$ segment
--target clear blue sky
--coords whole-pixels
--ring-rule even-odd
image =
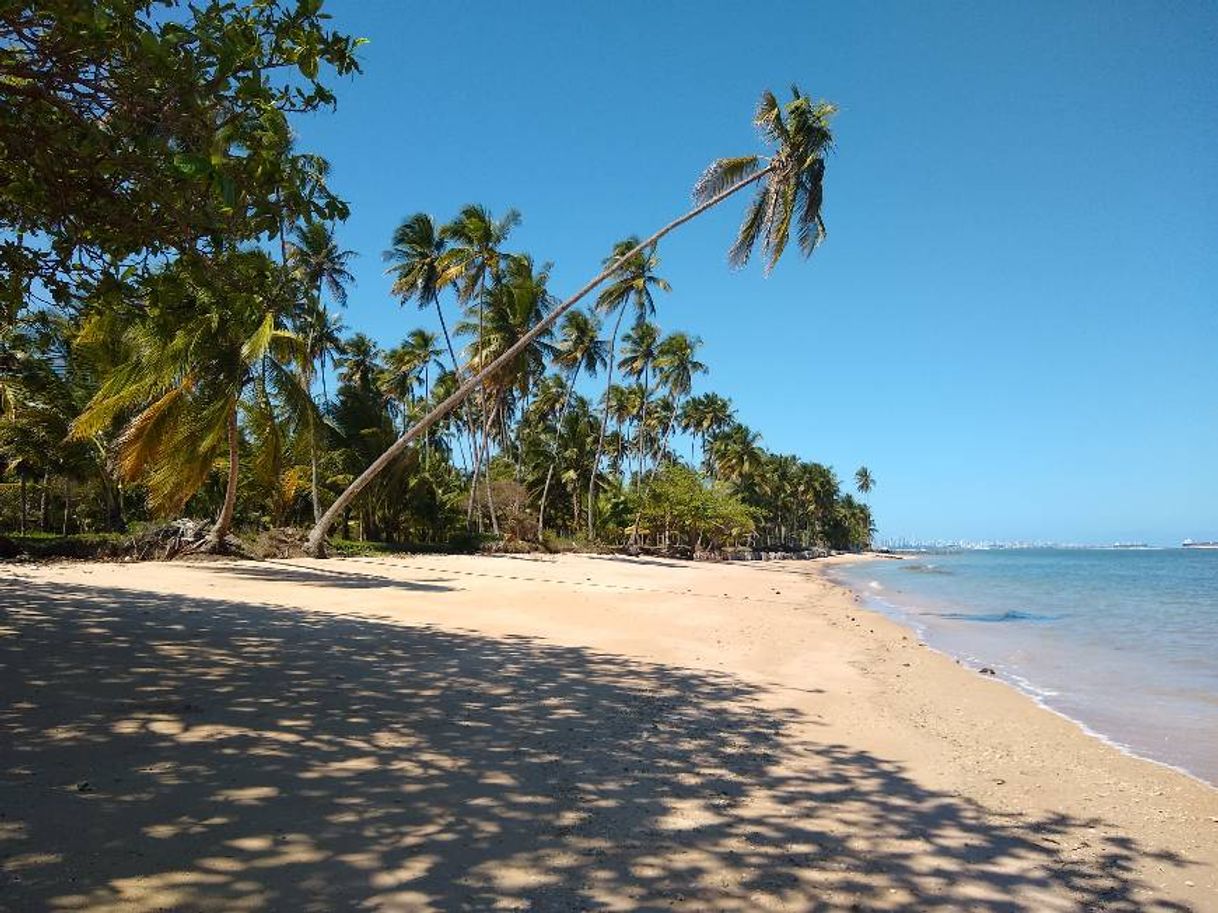
[[[773,276],[728,271],[723,257],[741,210],[734,202],[682,229],[660,252],[674,292],[660,301],[659,324],[698,333],[712,372],[701,386],[728,395],[768,447],[829,463],[845,478],[865,462],[879,481],[872,498],[882,535],[1087,541],[1218,537],[1218,5],[1209,2],[975,3],[407,3],[394,0],[330,1],[339,26],[372,40],[363,50],[365,76],[339,84],[339,111],[300,124],[301,144],[332,159],[332,183],[354,208],[339,240],[360,253],[347,323],[390,345],[428,317],[392,301],[380,256],[397,221],[418,209],[446,219],[467,201],[522,210],[514,244],[556,264],[554,290],[565,295],[589,277],[616,238],[649,231],[686,209],[691,184],[709,159],[758,148],[748,120],[758,93],[792,83],[841,106],[827,182],[828,241],[808,263],[790,254]]]

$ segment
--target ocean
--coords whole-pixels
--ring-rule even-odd
[[[1218,551],[1175,549],[994,549],[907,556],[905,560],[875,560],[837,567],[832,576],[862,594],[870,607],[913,627],[928,644],[971,665],[991,667],[1002,678],[1093,733],[1134,754],[1179,768],[1218,786]]]

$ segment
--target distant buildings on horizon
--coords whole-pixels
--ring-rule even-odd
[[[1147,549],[1212,546],[1212,543],[1195,542],[1187,539],[1182,543],[1167,546],[1136,542],[1090,543],[1071,543],[1048,540],[1016,540],[1012,541],[994,540],[923,540],[904,537],[890,537],[877,540],[875,544],[876,549],[896,551],[965,551],[1043,549]]]

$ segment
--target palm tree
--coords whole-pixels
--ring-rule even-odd
[[[678,409],[682,399],[691,392],[694,375],[707,373],[707,366],[696,358],[697,352],[702,343],[700,338],[677,330],[663,339],[657,348],[655,363],[658,377],[672,399],[674,408],[664,430],[660,446],[661,451],[665,450],[673,428],[679,417]]]
[[[440,300],[441,291],[454,280],[446,233],[429,214],[418,212],[404,219],[393,232],[390,249],[383,253],[383,258],[392,265],[386,271],[394,277],[392,292],[404,302],[415,299],[420,309],[434,307],[450,359],[453,376],[460,377],[461,369]],[[469,438],[471,467],[476,444],[476,433],[474,420],[467,406],[464,412]]]
[[[424,213],[417,213],[403,220],[393,233],[390,249],[384,252],[383,258],[392,264],[386,271],[394,277],[392,292],[404,302],[415,299],[420,309],[434,307],[452,363],[453,371],[459,373],[458,362],[440,302],[440,294],[445,284],[446,255],[447,244],[442,231],[437,226],[431,216]]]
[[[669,233],[748,186],[762,183],[757,197],[750,206],[729,254],[732,263],[743,263],[759,239],[769,255],[769,266],[773,266],[781,255],[794,222],[802,254],[809,256],[825,234],[821,211],[825,157],[834,144],[828,124],[836,109],[830,103],[816,102],[792,86],[792,100],[781,106],[770,91],[763,92],[754,120],[764,139],[776,148],[768,157],[756,155],[719,159],[709,167],[695,186],[695,206],[607,265],[494,362],[484,366],[433,409],[354,480],[310,531],[306,548],[313,555],[324,555],[324,540],[329,529],[359,492],[432,424],[443,418],[585,297],[617,272],[631,257],[652,248]]]
[[[577,309],[566,313],[560,328],[560,338],[554,360],[557,366],[567,370],[568,376],[565,386],[566,391],[555,421],[556,429],[553,447],[553,455],[543,485],[538,516],[538,537],[543,533],[546,502],[552,478],[559,461],[558,435],[581,370],[592,376],[609,362],[607,342],[599,336],[601,324],[597,317]]]
[[[377,380],[381,370],[380,360],[381,350],[375,341],[362,332],[357,332],[344,342],[341,354],[338,359],[338,375],[341,382],[362,390],[371,391],[377,389]]]
[[[656,325],[647,321],[640,321],[623,338],[623,355],[617,365],[627,376],[639,379],[641,384],[641,412],[636,431],[637,441],[638,473],[636,477],[636,486],[641,483],[644,466],[645,449],[644,444],[644,430],[647,420],[647,409],[650,392],[650,371],[658,354],[659,329]]]
[[[856,471],[854,478],[857,490],[865,497],[875,486],[874,478],[866,466],[860,466]]]
[[[715,477],[740,485],[755,475],[764,460],[764,452],[760,447],[760,434],[751,430],[747,426],[737,423],[716,437],[712,443],[711,454]]]
[[[330,228],[321,222],[311,221],[295,227],[292,241],[286,246],[287,260],[304,286],[310,293],[299,322],[303,325],[303,338],[306,356],[301,362],[301,383],[310,393],[314,377],[324,369],[329,339],[314,341],[315,332],[332,338],[330,322],[323,299],[323,293],[328,291],[332,299],[342,307],[347,304],[347,285],[354,282],[354,277],[346,267],[355,252],[340,249]],[[320,488],[318,469],[318,447],[316,423],[311,409],[309,430],[311,497],[314,522],[321,516]]]
[[[206,479],[227,444],[228,474],[223,504],[205,547],[222,551],[233,520],[237,493],[239,448],[238,407],[244,390],[257,374],[271,377],[284,396],[297,396],[297,412],[313,405],[292,375],[289,364],[300,359],[303,349],[298,338],[280,327],[283,307],[271,297],[281,286],[274,262],[259,250],[226,254],[223,263],[192,272],[194,264],[178,262],[153,279],[145,318],[125,327],[121,340],[127,357],[112,371],[71,427],[73,439],[87,439],[129,414],[116,440],[118,473],[125,481],[144,480],[153,510],[162,514],[178,513]],[[81,332],[86,339],[103,328],[104,316],[87,321]],[[222,275],[223,287],[214,283]]]
[[[657,274],[660,262],[655,244],[643,249],[635,235],[616,243],[609,257],[602,262],[607,266],[617,264],[612,275],[612,280],[598,296],[595,310],[605,315],[617,312],[609,348],[605,403],[609,403],[608,392],[613,383],[613,372],[618,334],[627,305],[634,304],[636,324],[655,314],[654,290],[671,291],[671,285]],[[593,537],[596,471],[590,477],[588,495],[588,536]],[[599,467],[609,416],[608,411],[603,414],[594,460]]]
[[[522,221],[519,212],[510,208],[501,219],[495,219],[485,206],[470,204],[462,208],[454,219],[440,229],[440,238],[451,244],[443,258],[442,283],[456,285],[459,300],[467,304],[477,300],[477,338],[472,350],[476,357],[470,361],[474,371],[481,374],[488,364],[483,337],[487,286],[500,280],[505,256],[502,248],[511,232]],[[490,462],[490,431],[493,420],[493,410],[488,407],[485,378],[478,384],[479,404],[482,415],[482,442],[475,448],[471,486],[471,495],[483,465]],[[483,476],[493,521],[495,514],[488,471]]]
[[[354,282],[354,277],[347,268],[349,261],[357,255],[353,251],[340,249],[334,237],[332,229],[324,223],[313,221],[297,226],[293,232],[293,240],[287,244],[288,261],[311,294],[315,304],[320,305],[324,293],[328,292],[333,301],[345,307],[347,300],[347,286]]]
[[[733,420],[734,411],[729,400],[715,393],[706,393],[686,401],[680,412],[679,421],[683,430],[698,439],[703,453],[703,462],[706,463],[707,440],[730,425]]]

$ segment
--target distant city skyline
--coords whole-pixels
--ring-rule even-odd
[[[757,266],[732,273],[723,258],[742,206],[729,205],[680,231],[659,252],[674,291],[657,302],[660,326],[699,334],[711,373],[695,388],[726,394],[767,447],[831,464],[845,483],[865,463],[878,482],[871,495],[881,537],[912,530],[926,537],[1174,542],[1218,536],[1218,358],[1218,257],[1213,256],[1218,230],[1218,82],[1213,78],[1218,9],[1214,4],[821,5],[779,4],[772,15],[721,20],[681,5],[531,5],[531,16],[467,15],[455,30],[451,7],[372,2],[334,7],[341,28],[367,37],[364,77],[338,83],[339,113],[304,121],[301,144],[333,160],[332,185],[353,204],[339,243],[360,252],[347,323],[389,345],[433,317],[394,303],[380,257],[397,222],[419,209],[447,219],[468,201],[521,210],[524,220],[511,241],[554,265],[552,288],[566,294],[591,275],[616,239],[661,225],[685,208],[695,176],[712,157],[757,149],[748,122],[758,92],[790,83],[841,106],[827,182],[828,241],[808,264],[791,256],[766,280]]]

